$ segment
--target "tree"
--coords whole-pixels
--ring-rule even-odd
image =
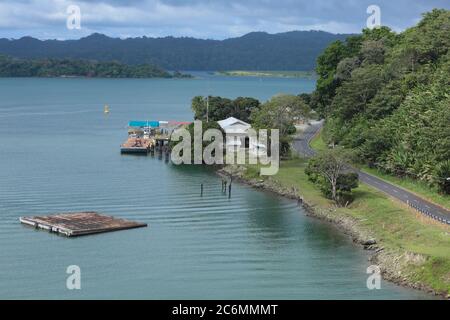
[[[295,127],[294,125],[296,121],[309,119],[311,110],[301,97],[293,95],[280,94],[273,97],[270,100],[263,104],[259,110],[255,110],[251,115],[251,121],[255,128],[260,129],[267,129],[271,128],[280,130],[280,136],[283,136],[291,134],[295,132]]]
[[[299,96],[304,102],[306,104],[309,106],[311,102],[312,96],[312,94],[308,93],[303,93],[299,94]]]
[[[206,120],[207,108],[208,110],[208,120],[215,121],[223,120],[229,117],[235,117],[245,122],[249,122],[252,111],[259,109],[260,105],[259,101],[253,98],[247,97],[239,97],[233,100],[216,96],[203,97],[201,96],[197,96],[192,99],[191,107],[194,112],[194,118],[198,120]]]
[[[380,28],[376,28],[370,29],[367,28],[363,29],[363,33],[361,39],[363,41],[378,41],[382,40],[386,42],[387,45],[390,45],[395,42],[398,41],[397,36],[389,27],[385,26],[381,26]]]
[[[252,124],[255,129],[278,129],[280,137],[280,151],[282,156],[288,156],[290,149],[291,135],[296,132],[295,125],[296,121],[309,119],[311,110],[301,97],[293,95],[278,95],[273,97],[268,101],[262,105],[260,109],[256,109],[251,115],[250,119]]]
[[[330,109],[332,115],[341,119],[345,122],[348,122],[360,113],[364,112],[367,105],[376,94],[383,81],[383,76],[381,67],[374,65],[370,65],[363,68],[359,68],[353,71],[350,79],[344,82],[342,86],[338,88],[337,92]]]
[[[364,42],[363,41],[362,47],[360,52],[362,59],[363,63],[368,64],[382,64],[384,61],[386,49],[383,40],[369,40]]]
[[[357,57],[360,49],[363,38],[359,35],[357,36],[351,36],[346,39],[345,42],[340,41],[336,41],[329,45],[319,57],[318,56],[317,63],[316,72],[318,76],[316,88],[317,95],[314,96],[314,108],[321,116],[325,116],[334,96],[336,92],[336,88],[341,84],[341,80],[336,75],[338,65],[343,59]]]
[[[247,97],[239,97],[232,101],[233,111],[233,116],[245,122],[250,122],[250,117],[252,112],[257,110],[260,108],[260,104],[259,100],[253,98]]]
[[[349,58],[345,58],[341,60],[337,66],[336,73],[336,79],[342,81],[350,79],[353,71],[360,66],[361,63],[358,57],[353,57]]]
[[[338,82],[335,77],[336,69],[340,61],[347,56],[347,50],[344,43],[341,41],[336,41],[326,48],[324,52],[318,57],[317,62],[316,72],[318,75],[316,90],[319,94],[316,106],[316,110],[319,114],[324,115],[326,111],[326,108],[330,103],[335,93],[336,87],[338,86]]]
[[[352,172],[348,172],[349,164],[353,158],[353,154],[346,150],[339,148],[326,150],[310,160],[306,169],[305,168],[305,173],[309,176],[310,180],[321,185],[323,193],[338,204],[344,204],[350,202],[351,189],[358,187],[358,175]]]

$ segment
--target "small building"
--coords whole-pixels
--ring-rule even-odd
[[[219,125],[226,134],[226,141],[225,146],[226,150],[230,152],[234,152],[238,151],[238,149],[242,148],[244,149],[249,148],[249,141],[248,130],[251,129],[251,125],[243,121],[233,117],[226,118],[228,119],[217,121]]]
[[[226,137],[225,148],[227,152],[236,152],[240,149],[248,150],[251,153],[258,156],[267,155],[267,146],[249,138],[249,129],[252,129],[251,125],[243,121],[233,117],[231,117],[224,120],[218,121],[219,125],[225,133]]]

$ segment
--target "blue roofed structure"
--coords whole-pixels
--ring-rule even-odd
[[[137,128],[150,127],[155,128],[159,127],[159,121],[130,121],[128,125],[130,127],[139,127]]]

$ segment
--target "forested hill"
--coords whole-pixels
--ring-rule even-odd
[[[137,64],[148,63],[156,65],[168,70],[301,70],[305,71],[314,69],[317,56],[332,42],[338,40],[344,40],[348,35],[341,34],[337,35],[320,31],[294,31],[285,33],[271,34],[260,32],[250,33],[241,37],[222,40],[203,40],[185,37],[181,38],[168,37],[162,38],[151,38],[145,37],[122,39],[109,37],[99,34],[94,34],[78,40],[47,40],[43,41],[29,37],[25,37],[16,40],[0,39],[0,54],[23,58],[62,58],[91,59],[101,61],[117,61],[127,64]]]
[[[360,36],[351,37],[345,42],[337,42],[330,45],[318,59],[317,73],[319,77],[316,90],[311,99],[313,107],[322,113],[326,118],[324,135],[328,143],[338,144],[356,150],[362,161],[398,176],[409,176],[426,182],[439,188],[441,192],[450,194],[450,121],[450,10],[434,10],[424,15],[418,25],[399,34],[393,32],[385,27],[371,31],[367,30]]]
[[[128,65],[116,62],[100,62],[88,60],[62,59],[27,59],[13,58],[0,55],[0,77],[90,77],[113,78],[180,78],[189,77],[189,75],[182,74],[179,72],[170,73],[156,66],[148,64]]]

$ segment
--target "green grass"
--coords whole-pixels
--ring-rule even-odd
[[[397,186],[401,187],[410,191],[430,201],[447,208],[450,208],[450,196],[446,195],[440,194],[436,189],[432,188],[425,183],[411,178],[401,178],[390,175],[382,172],[376,169],[369,168],[366,166],[362,166],[361,169],[364,172],[371,174],[387,181]],[[311,147],[317,151],[322,151],[327,149],[327,144],[323,141],[321,132],[315,136],[311,142]]]
[[[395,250],[402,250],[423,255],[428,257],[424,264],[417,266],[413,264],[407,266],[415,280],[420,280],[438,290],[450,292],[450,234],[448,228],[422,218],[418,218],[416,214],[404,205],[388,197],[384,194],[362,183],[355,191],[355,200],[348,208],[337,208],[334,214],[351,217],[357,220],[358,226],[375,237],[381,246]],[[286,188],[296,187],[300,194],[309,204],[322,208],[329,208],[334,207],[332,202],[324,197],[316,185],[309,181],[304,171],[306,160],[302,159],[283,161],[277,175],[270,178]],[[258,171],[251,169],[253,175]]]
[[[311,140],[310,145],[313,149],[319,152],[324,151],[328,149],[328,147],[324,140],[322,138],[322,131],[321,131]]]

